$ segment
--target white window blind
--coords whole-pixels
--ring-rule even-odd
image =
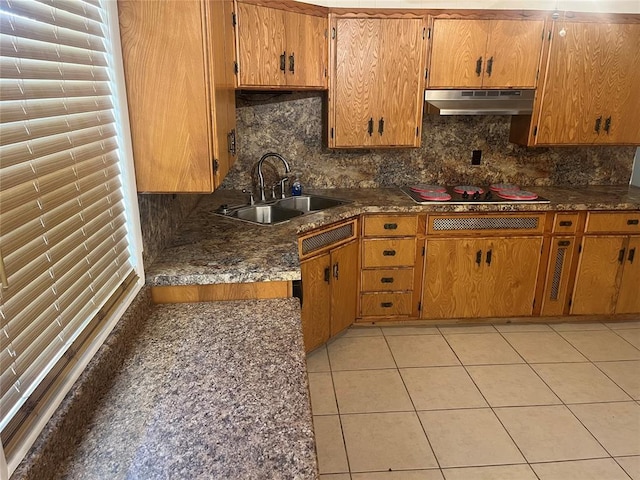
[[[70,347],[133,272],[122,181],[119,142],[114,99],[106,17],[101,0],[0,0],[0,282],[0,428],[2,443],[6,449],[16,428],[36,408],[31,397],[54,367],[59,370],[61,359],[71,357]]]

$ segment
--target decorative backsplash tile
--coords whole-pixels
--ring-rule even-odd
[[[358,150],[331,150],[326,147],[326,95],[320,92],[300,93],[242,93],[237,95],[237,135],[239,147],[238,159],[222,185],[226,188],[245,188],[251,184],[251,169],[263,154],[270,151],[281,153],[289,162],[305,186],[319,188],[370,188],[418,183],[473,183],[486,184],[500,182],[542,186],[560,186],[597,184],[612,185],[629,184],[636,147],[578,147],[528,148],[508,143],[510,116],[425,116],[423,122],[422,147],[411,149]],[[471,166],[472,150],[482,150],[482,165]]]

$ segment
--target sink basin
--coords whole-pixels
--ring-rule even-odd
[[[333,207],[346,204],[347,202],[342,200],[319,196],[302,195],[300,196],[293,196],[278,201],[277,205],[284,208],[296,210],[307,213],[322,210]]]
[[[293,209],[283,208],[279,205],[253,205],[235,211],[232,216],[247,221],[263,224],[274,224],[283,222],[295,217],[302,215],[305,212]]]

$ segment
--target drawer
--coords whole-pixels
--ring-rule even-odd
[[[362,271],[362,277],[361,290],[364,292],[387,291],[400,291],[413,289],[414,273],[414,268],[407,268],[403,269],[386,269],[366,270]]]
[[[592,212],[588,213],[585,229],[585,233],[603,233],[607,232],[614,233],[640,233],[640,211],[632,212]]]
[[[576,232],[579,214],[577,213],[557,213],[554,218],[553,229],[553,233],[564,234],[571,234]]]
[[[363,268],[387,267],[406,266],[413,267],[415,262],[416,238],[405,238],[401,239],[363,239],[363,253],[362,264]]]
[[[403,315],[407,316],[411,314],[412,308],[412,292],[396,293],[365,293],[361,294],[361,316],[365,317],[374,316],[394,316]]]
[[[368,215],[364,217],[364,236],[386,237],[397,236],[415,236],[417,232],[417,216],[387,215]]]

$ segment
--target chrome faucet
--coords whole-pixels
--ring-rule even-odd
[[[280,154],[274,153],[267,153],[262,156],[258,162],[258,173],[259,181],[260,199],[262,202],[266,202],[265,192],[265,188],[264,177],[262,169],[262,166],[265,160],[270,157],[275,157],[279,159],[284,164],[285,168],[285,174],[291,173],[290,167],[288,163]],[[278,182],[281,187],[281,197],[285,199],[286,185],[286,181],[288,180],[288,176],[286,175]],[[272,190],[272,196],[275,198],[274,192]]]

